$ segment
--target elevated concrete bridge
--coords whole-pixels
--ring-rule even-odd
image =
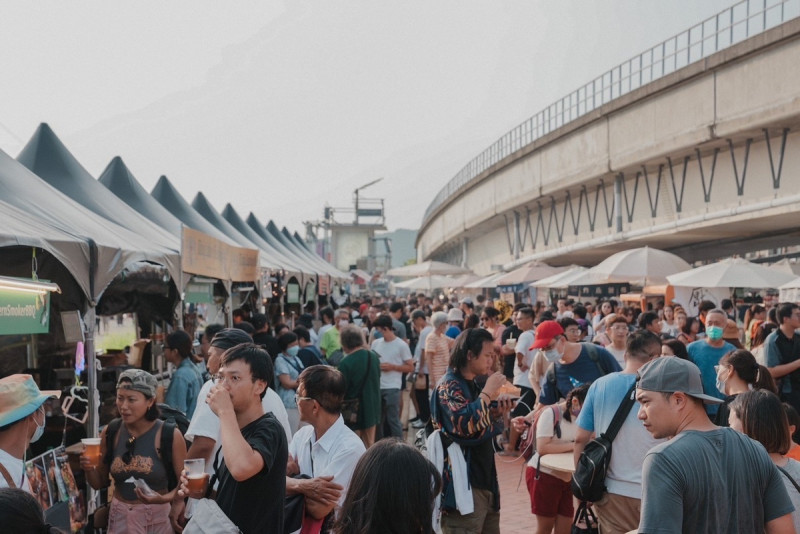
[[[502,263],[507,269],[536,258],[554,264],[595,264],[618,250],[646,245],[672,251],[691,261],[782,246],[800,245],[800,0],[756,2],[746,0],[620,65],[515,128],[474,159],[442,189],[427,210],[417,240],[418,257],[465,265],[480,273],[489,273]]]

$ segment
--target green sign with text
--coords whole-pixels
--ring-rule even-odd
[[[31,292],[6,289],[0,289],[0,335],[21,334],[41,334],[49,332],[50,307],[50,292]]]

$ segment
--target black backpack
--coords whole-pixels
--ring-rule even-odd
[[[168,491],[173,489],[179,485],[174,470],[172,455],[173,436],[175,428],[179,429],[181,434],[185,436],[190,421],[183,412],[162,403],[157,404],[160,413],[159,418],[164,421],[161,432],[160,454],[166,470]],[[115,418],[108,424],[106,432],[106,454],[103,460],[105,464],[110,466],[113,458],[113,452],[117,434],[122,423],[121,418]],[[187,450],[190,442],[186,441]]]
[[[611,445],[634,404],[636,383],[635,382],[627,392],[616,412],[607,430],[599,436],[593,439],[587,443],[578,460],[571,482],[571,489],[574,496],[584,502],[598,502],[606,492],[605,480],[611,456],[612,449]]]

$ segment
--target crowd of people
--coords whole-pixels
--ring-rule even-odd
[[[232,327],[206,325],[197,355],[190,335],[179,330],[165,336],[164,354],[175,370],[159,409],[156,377],[138,368],[120,373],[116,391],[117,418],[101,430],[99,456],[82,455],[81,465],[92,488],[115,487],[106,513],[109,533],[147,533],[198,532],[196,525],[225,520],[242,532],[425,533],[500,532],[500,496],[496,456],[526,457],[525,475],[531,503],[531,529],[539,533],[570,533],[576,508],[569,471],[542,466],[543,456],[570,452],[576,465],[592,439],[607,433],[626,398],[636,398],[617,426],[602,498],[590,504],[602,533],[655,532],[793,532],[800,527],[800,462],[800,306],[789,303],[766,308],[756,303],[740,313],[731,302],[701,302],[694,317],[680,306],[662,303],[645,310],[623,307],[610,299],[596,304],[560,299],[553,306],[518,304],[480,299],[444,300],[421,294],[405,300],[363,299],[336,309],[308,307],[292,326],[270,322],[266,315],[236,310]],[[50,392],[40,393],[30,377],[15,375],[0,380],[0,487],[30,492],[23,466],[24,451],[43,426],[41,407]],[[181,411],[189,422],[183,431],[161,411]],[[184,468],[193,460],[204,461],[199,474]],[[0,504],[24,498],[0,494]]]

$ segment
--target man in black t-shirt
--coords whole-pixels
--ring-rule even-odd
[[[286,469],[288,456],[288,447],[285,433],[281,425],[273,415],[264,413],[261,401],[274,373],[271,359],[264,349],[252,344],[238,345],[225,354],[214,385],[206,400],[212,410],[220,419],[221,448],[214,462],[219,484],[215,499],[221,510],[245,534],[271,532],[283,532]],[[180,496],[199,498],[204,495],[190,494],[186,486],[188,482],[184,475],[181,480]]]

